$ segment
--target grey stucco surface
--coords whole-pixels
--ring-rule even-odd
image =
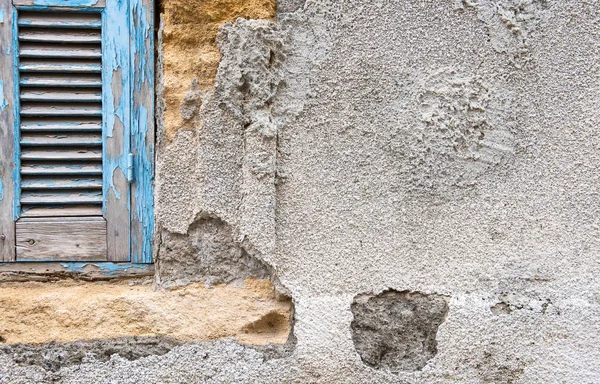
[[[219,40],[223,57],[215,90],[203,94],[197,131],[181,132],[171,145],[159,147],[157,165],[157,223],[163,232],[185,234],[198,217],[216,217],[231,227],[258,259],[269,265],[294,299],[297,345],[291,357],[266,360],[261,353],[228,340],[176,347],[167,354],[130,361],[116,356],[106,362],[90,361],[55,372],[17,365],[8,356],[0,356],[0,383],[263,383],[286,382],[345,383],[600,383],[600,205],[598,165],[600,161],[600,2],[547,0],[383,1],[283,1],[276,22],[241,20],[224,28]],[[363,364],[351,340],[352,300],[358,293],[381,293],[389,288],[449,296],[449,313],[437,331],[437,353],[421,371],[393,373]]]

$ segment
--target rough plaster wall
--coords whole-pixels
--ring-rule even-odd
[[[262,92],[273,92],[272,80],[278,84],[267,115],[277,126],[275,196],[265,196],[265,207],[247,203],[258,196],[247,196],[270,188],[272,177],[249,181],[252,154],[245,151],[247,120],[242,119],[212,91],[204,92],[196,130],[177,134],[171,145],[160,149],[157,179],[158,221],[163,231],[185,234],[192,223],[205,217],[217,217],[232,228],[261,261],[268,263],[294,297],[296,348],[291,356],[267,361],[263,353],[229,341],[176,347],[167,354],[130,361],[114,356],[107,363],[90,362],[51,373],[37,367],[23,367],[0,355],[0,377],[11,383],[55,382],[68,383],[218,383],[222,382],[425,383],[584,383],[600,381],[599,365],[600,281],[598,177],[600,106],[598,78],[600,61],[599,10],[596,2],[514,0],[480,1],[359,1],[307,0],[304,5],[282,0],[278,7],[294,13],[279,14],[275,23],[240,21],[228,26],[220,47],[223,55],[243,43],[254,48],[239,65],[264,77]],[[351,304],[358,293],[378,294],[389,289],[417,291],[450,297],[448,315],[437,331],[437,353],[421,371],[393,373],[362,363],[351,337]],[[284,59],[266,74],[261,71],[269,59],[247,61],[283,39]],[[256,209],[256,228],[275,228],[274,234],[255,234],[250,224]],[[251,110],[264,111],[266,105],[250,103]],[[228,41],[230,36],[243,36],[251,41]]]

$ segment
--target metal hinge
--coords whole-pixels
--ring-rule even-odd
[[[128,154],[127,163],[127,179],[129,183],[133,183],[134,179],[134,155],[131,153]]]

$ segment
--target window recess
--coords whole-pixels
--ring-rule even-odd
[[[2,58],[1,87],[6,99],[0,117],[2,123],[0,149],[0,262],[79,262],[150,263],[153,226],[152,203],[153,144],[152,6],[144,0],[112,0],[102,1],[44,0],[44,6],[37,6],[33,0],[0,0],[0,52],[8,52]]]

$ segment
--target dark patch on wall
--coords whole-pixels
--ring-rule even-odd
[[[199,219],[191,225],[187,234],[183,235],[163,231],[158,260],[158,267],[160,280],[163,285],[183,285],[193,282],[204,282],[210,285],[223,284],[229,283],[247,278],[257,278],[271,280],[273,275],[270,267],[254,256],[236,240],[232,227],[220,219],[211,217]]]
[[[414,371],[422,369],[437,353],[437,345],[436,336],[439,325],[444,321],[448,310],[447,299],[443,296],[434,294],[430,295],[416,292],[388,290],[378,295],[364,294],[356,296],[351,308],[354,318],[351,324],[352,337],[355,347],[361,358],[366,364],[378,369],[385,368],[395,371]]]
[[[98,361],[102,362],[110,360],[111,356],[117,354],[121,357],[129,360],[133,360],[152,355],[164,355],[176,346],[183,344],[183,342],[163,337],[153,337],[149,336],[88,341],[80,341],[69,343],[52,343],[41,345],[16,344],[12,345],[0,345],[0,354],[11,356],[14,362],[23,366],[37,365],[48,371],[57,371],[63,367],[81,364],[87,362]]]

